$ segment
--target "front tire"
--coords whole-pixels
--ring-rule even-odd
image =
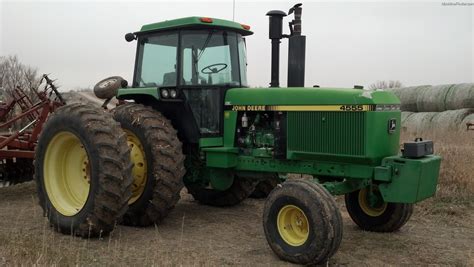
[[[271,248],[280,259],[299,264],[322,264],[327,262],[329,258],[333,256],[339,248],[342,238],[343,225],[342,224],[342,218],[333,198],[321,185],[305,180],[288,180],[273,190],[268,197],[265,204],[263,218],[263,224],[266,238]]]
[[[72,104],[60,108],[51,116],[44,126],[37,145],[35,155],[35,177],[40,204],[51,225],[60,232],[67,234],[73,233],[83,237],[103,236],[113,230],[116,223],[126,211],[131,192],[131,167],[128,148],[125,135],[109,113],[83,104]]]
[[[352,220],[363,230],[377,232],[393,232],[398,230],[408,222],[413,212],[413,204],[395,203],[388,203],[384,202],[377,187],[375,185],[371,188],[369,187],[358,190],[345,195],[346,208]]]
[[[168,120],[160,113],[148,107],[138,104],[128,104],[117,107],[114,111],[114,119],[120,123],[127,136],[127,141],[131,149],[130,159],[134,165],[132,172],[133,177],[132,196],[129,202],[129,208],[123,219],[124,225],[139,226],[145,226],[160,223],[175,206],[180,198],[180,192],[183,187],[182,178],[185,172],[181,141],[178,140],[176,131]]]

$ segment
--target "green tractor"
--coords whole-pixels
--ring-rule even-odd
[[[146,226],[156,224],[163,220],[178,202],[183,186],[200,203],[217,206],[234,206],[251,195],[258,186],[267,190],[258,193],[267,195],[263,216],[263,226],[269,246],[283,260],[304,264],[318,264],[326,262],[339,248],[343,230],[342,219],[333,195],[344,195],[347,211],[355,223],[365,231],[392,232],[400,228],[410,219],[414,204],[435,194],[441,158],[433,154],[433,142],[420,140],[405,143],[400,152],[400,101],[393,93],[381,90],[304,87],[305,36],[301,35],[301,5],[296,5],[289,11],[296,16],[290,23],[290,35],[283,34],[282,20],[287,14],[281,11],[268,12],[272,45],[272,78],[270,88],[248,88],[246,70],[246,49],[244,37],[252,34],[249,26],[225,20],[203,17],[191,17],[144,25],[140,31],[126,35],[126,41],[137,41],[135,70],[131,86],[120,77],[112,77],[99,82],[94,89],[97,96],[108,100],[115,95],[122,103],[110,112],[82,104],[73,104],[62,107],[50,117],[43,130],[36,149],[35,172],[40,204],[53,227],[60,232],[87,237],[107,235],[119,223],[135,226]],[[289,38],[288,88],[279,87],[279,44],[282,38]],[[288,174],[304,174],[312,179],[287,179]]]

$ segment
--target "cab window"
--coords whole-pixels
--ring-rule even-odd
[[[164,33],[145,36],[139,39],[137,70],[136,69],[135,84],[139,87],[151,87],[176,86],[177,82],[177,72],[176,68],[178,45],[178,33]]]

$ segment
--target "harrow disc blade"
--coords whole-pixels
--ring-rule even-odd
[[[33,159],[18,159],[14,160],[10,159],[7,159],[6,162],[0,165],[0,188],[5,187],[11,186],[20,183],[29,181],[33,179],[33,174],[34,170],[33,165]]]

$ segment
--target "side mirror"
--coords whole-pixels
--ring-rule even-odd
[[[125,39],[128,43],[129,42],[133,41],[137,39],[136,35],[132,33],[128,33],[126,34],[125,35]]]

